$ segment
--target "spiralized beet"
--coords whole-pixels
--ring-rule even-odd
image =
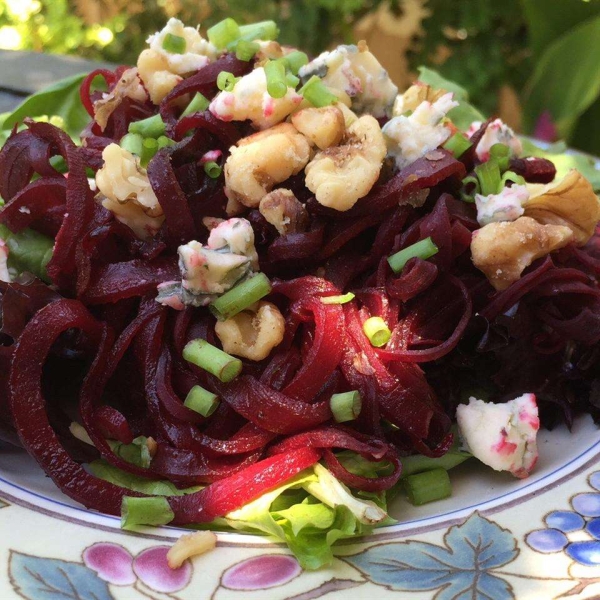
[[[92,476],[79,463],[82,443],[70,438],[66,406],[78,401],[81,422],[102,459],[135,476],[168,480],[179,486],[208,485],[198,493],[168,499],[177,524],[206,522],[227,514],[322,460],[335,477],[353,489],[381,493],[396,484],[401,474],[401,456],[415,452],[438,458],[451,447],[453,410],[473,384],[484,381],[499,402],[526,392],[536,393],[546,425],[560,418],[569,424],[577,411],[586,410],[599,420],[600,320],[600,232],[583,248],[568,247],[531,265],[518,282],[498,293],[472,264],[469,250],[472,232],[479,228],[475,207],[459,199],[460,182],[478,161],[475,148],[491,121],[487,120],[471,138],[472,146],[458,161],[446,150],[436,149],[395,173],[388,164],[372,190],[345,213],[322,206],[305,186],[302,173],[276,185],[290,189],[306,207],[308,228],[281,236],[256,207],[249,211],[228,201],[222,173],[213,179],[205,173],[203,156],[210,151],[222,167],[232,146],[252,132],[249,122],[221,121],[208,110],[180,117],[184,103],[198,91],[211,100],[218,93],[217,76],[223,70],[242,77],[254,67],[228,53],[176,85],[158,106],[125,98],[112,113],[103,131],[95,120],[83,131],[81,147],[53,125],[27,120],[22,131],[12,133],[0,154],[0,194],[6,202],[0,221],[16,234],[28,228],[56,237],[53,256],[46,269],[53,286],[32,279],[0,284],[0,437],[15,441],[15,435],[65,494],[96,510],[118,515],[123,495],[137,495]],[[266,299],[276,305],[286,319],[283,341],[264,361],[243,360],[243,373],[227,384],[182,358],[188,341],[201,338],[219,347],[214,318],[205,307],[174,310],[156,303],[157,284],[181,281],[177,246],[209,238],[204,217],[225,218],[239,208],[253,227],[260,269],[271,278],[272,290]],[[103,166],[102,152],[109,143],[119,143],[131,123],[159,113],[174,144],[160,149],[147,164],[147,177],[166,219],[154,238],[140,241],[129,227],[101,205],[87,178]],[[330,403],[333,394],[359,390],[363,406],[356,420],[336,425]],[[392,272],[387,257],[429,236],[439,249],[432,258],[411,258],[399,273]],[[112,451],[108,439],[127,444],[141,435],[149,440],[150,466],[134,465]],[[387,461],[389,473],[373,479],[346,470],[340,450],[355,452],[370,461]],[[100,93],[91,89],[98,76],[113,90],[126,67],[113,71],[97,70],[81,85],[81,99],[91,118]],[[511,168],[533,182],[547,182],[556,174],[548,160],[511,160]],[[193,386],[200,386],[218,396],[219,407],[206,418],[183,404]],[[382,317],[392,332],[384,348],[373,348],[362,327],[369,317]],[[53,157],[63,157],[68,173],[58,173]],[[330,297],[353,292],[342,304]]]

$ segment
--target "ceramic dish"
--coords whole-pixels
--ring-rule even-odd
[[[61,494],[24,452],[6,445],[0,454],[0,530],[3,536],[0,551],[0,598],[24,598],[35,600],[97,600],[147,598],[195,599],[259,598],[268,600],[330,598],[389,598],[452,600],[473,599],[596,598],[600,590],[600,433],[587,416],[577,420],[571,434],[563,427],[540,434],[540,465],[527,480],[517,480],[468,461],[453,472],[454,496],[418,509],[399,499],[390,511],[402,523],[379,529],[367,538],[338,544],[334,565],[316,572],[303,572],[291,554],[281,546],[258,536],[219,533],[217,549],[172,572],[166,565],[165,552],[182,531],[175,528],[149,528],[136,535],[119,530],[119,519],[87,511]]]

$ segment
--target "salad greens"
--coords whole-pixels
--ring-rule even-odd
[[[11,232],[5,225],[0,224],[0,239],[4,240],[9,249],[8,262],[8,267],[14,269],[19,273],[26,271],[30,272],[47,283],[51,283],[46,272],[46,267],[52,256],[54,240],[35,231],[30,229],[26,229],[16,234]]]

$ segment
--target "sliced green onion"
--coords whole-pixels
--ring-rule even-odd
[[[286,81],[286,76],[285,67],[282,61],[278,60],[270,60],[264,65],[264,69],[267,81],[267,90],[270,96],[274,98],[282,98],[286,95],[288,87]]]
[[[490,160],[495,160],[498,164],[500,171],[505,171],[509,166],[511,150],[507,145],[501,143],[497,143],[492,145],[489,152],[490,154]]]
[[[144,168],[154,156],[158,150],[158,140],[151,138],[147,138],[143,140],[141,156],[140,157],[140,163]]]
[[[309,60],[307,54],[301,51],[294,51],[282,57],[291,72],[295,75],[297,75],[301,67],[308,64]]]
[[[321,107],[333,104],[338,101],[338,97],[327,89],[319,77],[314,75],[299,89],[299,94],[300,94],[315,107]]]
[[[158,149],[161,149],[165,147],[171,146],[175,144],[174,140],[171,139],[165,136],[161,136],[157,139]]]
[[[475,195],[481,192],[479,181],[478,177],[472,176],[468,176],[462,180],[463,190],[469,185],[473,183],[474,187],[470,193],[465,192],[465,191],[461,191],[461,199],[466,202],[472,203],[475,202]]]
[[[121,528],[127,530],[135,529],[139,526],[144,525],[156,526],[165,525],[173,521],[175,516],[166,498],[157,496],[145,497],[134,497],[124,496],[122,501],[121,510]]]
[[[512,171],[507,171],[502,175],[501,184],[501,189],[504,188],[509,181],[518,185],[523,185],[526,183],[525,179],[521,176],[517,174]]]
[[[330,406],[335,421],[339,423],[355,420],[359,416],[362,406],[362,400],[359,392],[357,390],[346,392],[331,395]]]
[[[271,292],[271,284],[265,273],[258,273],[258,274],[238,284],[215,300],[209,306],[210,311],[218,320],[223,321],[231,318],[247,308],[267,295]]]
[[[241,30],[236,21],[231,18],[226,18],[213,26],[207,30],[207,36],[210,42],[220,49],[226,48],[229,43],[242,36]]]
[[[266,41],[278,39],[277,38],[279,34],[279,29],[275,21],[267,20],[251,24],[239,26],[239,37],[249,41],[258,39]]]
[[[433,256],[438,252],[438,248],[430,236],[394,254],[387,259],[390,266],[395,273],[400,273],[409,260],[416,257],[425,260]]]
[[[455,158],[458,158],[464,154],[472,145],[472,144],[462,133],[458,132],[452,136],[443,144],[443,148],[447,150],[452,153]]]
[[[355,298],[355,294],[351,292],[342,295],[338,295],[323,297],[321,297],[321,302],[326,305],[331,304],[344,304],[351,301]]]
[[[500,192],[501,177],[500,170],[497,160],[489,160],[477,166],[474,170],[479,180],[482,195],[486,196]]]
[[[235,76],[231,73],[226,71],[221,71],[217,78],[217,87],[221,90],[230,92],[234,90],[235,85],[240,78]]]
[[[447,471],[472,457],[470,453],[458,450],[451,449],[445,454],[438,458],[433,458],[422,455],[413,455],[402,458],[402,479],[414,474],[441,468]]]
[[[119,145],[125,150],[140,157],[142,153],[143,137],[139,134],[133,133],[129,133],[121,138]]]
[[[235,54],[238,59],[246,62],[251,60],[260,49],[260,45],[254,41],[250,41],[243,39],[241,39],[236,42],[235,47]]]
[[[408,499],[413,505],[418,506],[434,501],[443,499],[451,496],[452,490],[448,473],[444,468],[439,468],[408,476],[404,479],[404,483]]]
[[[384,320],[380,317],[372,317],[367,319],[363,325],[363,330],[370,342],[375,347],[382,347],[388,342],[391,336],[391,332]]]
[[[240,360],[228,354],[216,347],[201,339],[197,339],[188,343],[183,350],[183,358],[186,360],[207,371],[226,383],[231,381],[237,377],[241,372],[243,366]]]
[[[165,133],[165,125],[159,113],[153,116],[140,121],[132,122],[129,126],[128,131],[131,133],[136,133],[141,135],[146,138],[157,138]]]
[[[290,72],[287,73],[286,74],[286,83],[288,87],[296,88],[300,82],[300,78],[294,75]]]
[[[185,53],[186,47],[186,42],[185,38],[180,36],[169,33],[167,33],[164,39],[162,44],[162,48],[168,52],[174,54],[181,54]]]
[[[185,117],[189,115],[193,114],[197,112],[204,112],[209,106],[210,102],[204,95],[199,92],[197,92],[194,97],[183,112],[182,111],[181,117]]]
[[[218,407],[220,402],[218,396],[198,385],[194,385],[187,395],[183,405],[205,417],[208,417],[213,414]]]
[[[210,178],[215,179],[221,175],[222,171],[222,167],[217,163],[213,161],[209,161],[204,164],[204,171]]]

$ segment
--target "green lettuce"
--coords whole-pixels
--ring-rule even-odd
[[[5,242],[8,247],[9,252],[8,257],[8,266],[19,273],[26,271],[32,273],[47,283],[51,282],[45,268],[52,257],[54,240],[33,230],[25,229],[16,234],[12,232],[4,225],[0,223],[0,238]]]

